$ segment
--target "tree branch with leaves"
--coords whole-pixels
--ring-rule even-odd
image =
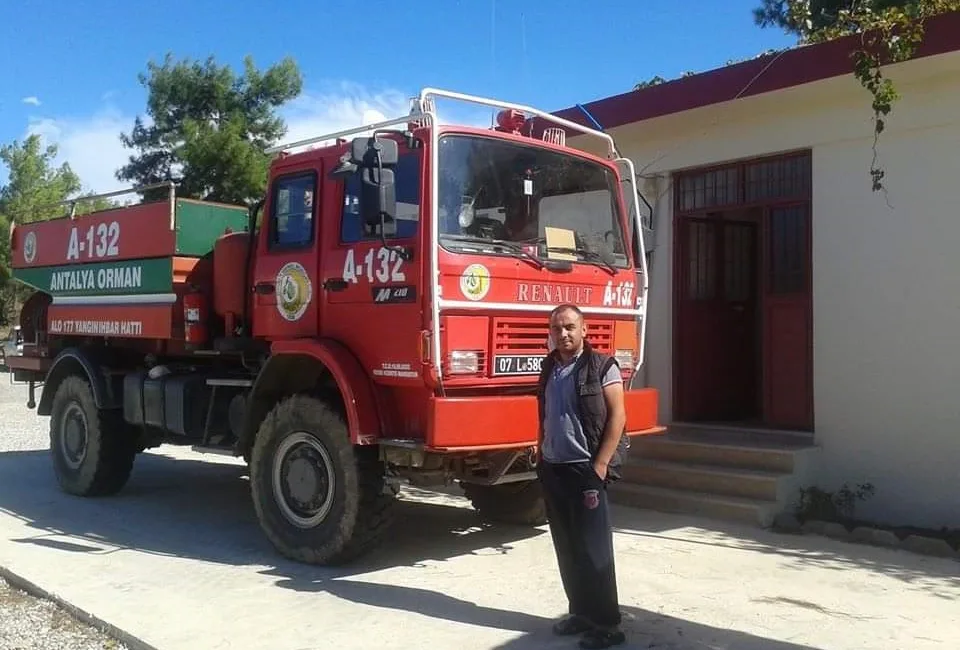
[[[80,179],[67,163],[55,166],[59,148],[55,144],[44,145],[40,135],[33,134],[21,141],[15,140],[0,147],[0,165],[7,169],[8,180],[0,189],[0,256],[0,325],[6,325],[18,306],[33,290],[23,285],[9,283],[11,272],[11,254],[8,234],[11,224],[25,224],[67,216],[70,210],[69,205],[57,205],[71,199],[78,199],[76,214],[112,207],[112,203],[104,199],[89,199],[89,194],[81,194],[82,187]]]
[[[285,59],[263,72],[259,71],[249,57],[245,60],[243,73],[238,75],[230,67],[218,65],[212,57],[203,62],[187,59],[176,61],[169,54],[160,65],[151,61],[139,79],[148,92],[147,111],[151,123],[138,116],[130,133],[120,135],[124,145],[137,151],[117,173],[117,178],[140,186],[175,181],[181,196],[228,203],[250,203],[260,197],[265,189],[270,156],[263,151],[284,135],[287,126],[275,112],[277,108],[300,94],[302,86],[302,75],[293,59]],[[162,198],[165,190],[144,193],[144,199]]]
[[[762,5],[754,10],[755,23],[763,27],[778,27],[798,36],[801,42],[812,44],[849,36],[858,36],[861,44],[853,51],[853,75],[871,95],[874,127],[873,158],[870,171],[873,191],[884,190],[884,172],[878,164],[877,148],[880,136],[886,125],[886,120],[899,96],[891,80],[883,74],[883,66],[908,60],[914,56],[924,37],[925,20],[937,15],[960,10],[960,0],[763,0]]]

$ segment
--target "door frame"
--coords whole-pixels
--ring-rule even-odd
[[[314,286],[319,259],[320,225],[320,205],[325,195],[327,186],[324,161],[319,159],[280,167],[270,179],[266,200],[261,210],[260,226],[256,233],[256,253],[251,274],[254,285],[249,301],[253,324],[253,335],[270,340],[317,336],[320,311],[319,287]],[[300,243],[282,244],[273,242],[276,234],[275,214],[280,186],[287,180],[309,178],[313,186],[311,202],[309,240]],[[276,284],[281,275],[295,284],[307,297],[298,314],[287,316],[283,314],[278,302],[281,298],[281,288]]]
[[[768,304],[770,215],[772,209],[797,205],[805,205],[807,222],[804,263],[807,278],[806,295],[806,326],[809,344],[807,352],[808,424],[803,430],[814,431],[813,376],[813,303],[812,234],[813,228],[812,195],[812,151],[806,149],[678,170],[673,173],[672,263],[672,365],[671,380],[673,421],[687,421],[687,414],[683,413],[681,399],[684,384],[681,369],[680,333],[683,327],[680,304],[687,274],[683,257],[685,246],[681,237],[686,221],[692,218],[758,220],[758,245],[756,250],[758,309],[757,343],[760,347],[757,368],[759,413],[762,428],[773,428],[768,419],[771,384],[767,371],[769,354],[769,337],[766,313]],[[759,169],[777,166],[782,175],[763,178]],[[748,196],[761,188],[769,190],[773,187],[788,191],[772,192],[758,198]],[[797,175],[785,178],[786,169]],[[691,194],[695,200],[690,204]]]

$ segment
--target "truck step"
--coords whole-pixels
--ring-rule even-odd
[[[241,387],[252,387],[254,383],[253,379],[241,378],[208,378],[205,383],[209,386],[218,386]]]
[[[382,438],[377,441],[380,446],[400,448],[414,450],[422,449],[424,446],[423,440],[413,439],[398,439]]]
[[[236,456],[232,447],[218,447],[214,446],[192,445],[191,450],[200,453],[204,453],[228,456]]]
[[[769,527],[780,508],[776,502],[764,500],[715,495],[678,489],[663,488],[626,483],[612,487],[610,491],[610,498],[613,503],[661,512],[699,516],[707,518]]]

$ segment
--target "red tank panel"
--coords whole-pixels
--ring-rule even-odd
[[[214,245],[214,281],[213,286],[214,308],[217,315],[226,318],[228,314],[239,315],[243,313],[247,291],[245,270],[247,261],[249,235],[245,232],[233,232],[221,236]]]

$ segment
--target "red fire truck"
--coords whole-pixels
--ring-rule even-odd
[[[543,524],[545,517],[533,463],[537,432],[536,380],[548,343],[547,313],[558,303],[574,302],[586,313],[591,344],[618,358],[626,383],[627,435],[657,433],[657,390],[632,386],[644,356],[647,279],[643,230],[629,212],[638,204],[632,162],[619,156],[610,135],[525,106],[427,88],[413,99],[410,114],[275,148],[266,196],[251,209],[180,198],[171,183],[167,198],[11,228],[14,278],[36,290],[20,312],[24,352],[7,360],[18,381],[29,382],[29,407],[50,418],[51,455],[59,485],[69,494],[88,496],[115,494],[127,483],[137,453],[164,444],[241,456],[248,462],[252,500],[263,530],[281,554],[304,563],[335,564],[355,558],[383,539],[401,480],[424,486],[459,483],[481,515],[490,520]],[[499,110],[490,129],[438,123],[436,107],[438,97]],[[591,136],[607,149],[604,158],[567,146],[567,130]]]

